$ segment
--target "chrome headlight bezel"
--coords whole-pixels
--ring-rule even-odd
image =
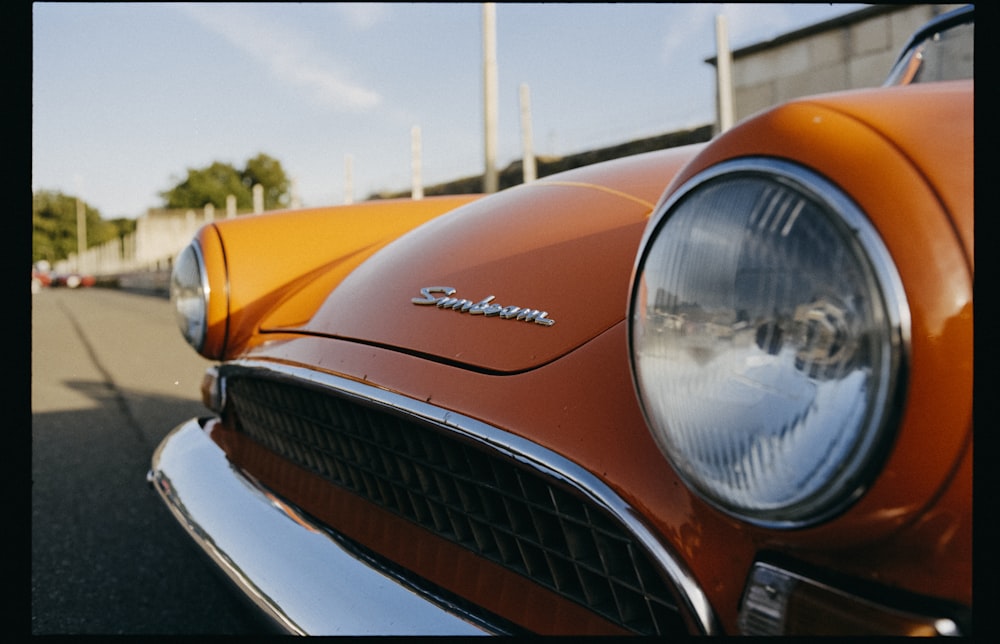
[[[173,265],[170,281],[170,299],[174,309],[177,323],[182,335],[189,344],[199,352],[203,349],[207,337],[208,319],[208,301],[210,294],[210,289],[203,254],[198,243],[194,240],[178,254]]]
[[[771,528],[788,529],[815,525],[843,512],[870,487],[891,447],[905,392],[910,319],[902,282],[886,246],[861,208],[833,183],[812,170],[786,160],[756,157],[729,160],[698,173],[658,205],[644,235],[635,265],[628,314],[628,346],[633,380],[639,403],[655,441],[682,480],[709,504],[745,522]],[[778,235],[804,235],[793,224],[801,213],[800,230],[833,234],[856,274],[843,280],[857,279],[868,299],[855,296],[832,304],[812,294],[809,301],[794,288],[775,288],[774,322],[768,332],[761,319],[735,305],[746,300],[737,285],[746,257],[782,249]],[[739,222],[752,216],[753,206],[739,200],[715,206],[711,222],[721,222],[720,229],[712,230],[696,199],[714,198],[712,190],[720,186],[752,186],[757,181],[801,202],[799,211],[767,230],[757,221],[755,231]],[[720,326],[706,304],[704,317],[690,313],[703,302],[682,302],[687,287],[697,289],[733,303]],[[656,284],[675,286],[670,306],[657,305],[645,272],[652,253],[659,262],[668,256]],[[829,342],[815,346],[799,331],[800,350],[792,351],[792,334],[786,334],[771,347],[777,327],[791,328],[794,323],[800,329],[813,325],[824,330]],[[777,281],[797,286],[809,283],[812,273],[797,274],[785,252],[771,252],[766,261],[778,262]],[[721,354],[724,360],[704,369],[693,360],[689,369],[669,356],[697,350],[709,365]],[[838,355],[833,348],[841,336],[853,343],[857,354]],[[717,262],[706,251],[722,241],[731,254]],[[655,348],[664,354],[653,360],[646,333],[664,334]],[[853,414],[848,406],[830,405],[852,397],[865,407]],[[752,284],[765,284],[770,276],[757,265]],[[736,400],[746,393],[754,396],[752,414]],[[802,305],[779,313],[777,306],[801,297]],[[712,282],[732,265],[732,281]],[[815,388],[823,399],[804,400],[802,394]],[[862,372],[856,360],[870,360],[871,372]],[[871,315],[844,321],[844,312]],[[820,451],[824,441],[830,445],[834,459]],[[749,482],[745,491],[730,481],[738,478]],[[751,188],[731,188],[729,198]],[[696,268],[686,262],[692,254],[699,258]],[[826,350],[828,366],[817,358]],[[756,350],[745,342],[756,336]],[[793,395],[800,407],[791,413]],[[810,269],[825,270],[815,260]],[[832,386],[822,383],[843,377]],[[784,423],[771,417],[784,415]]]

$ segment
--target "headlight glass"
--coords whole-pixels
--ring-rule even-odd
[[[750,159],[724,163],[688,181],[657,213],[640,252],[631,302],[629,336],[636,390],[657,444],[684,480],[710,503],[744,520],[773,527],[794,527],[818,522],[844,509],[864,491],[891,443],[891,416],[898,405],[908,320],[900,281],[882,241],[856,206],[828,181],[797,165],[770,159]]]
[[[175,310],[177,322],[183,336],[196,350],[202,350],[206,336],[207,324],[207,298],[209,294],[202,257],[197,243],[192,243],[179,254],[174,263],[170,285],[170,298]]]

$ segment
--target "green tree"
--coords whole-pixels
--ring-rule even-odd
[[[279,161],[265,154],[261,153],[255,157],[248,160],[242,174],[243,184],[252,190],[253,185],[261,185],[264,190],[264,208],[269,210],[288,207],[290,202],[290,181]]]
[[[32,206],[33,229],[32,240],[32,263],[42,260],[53,262],[64,259],[78,251],[77,230],[77,210],[78,198],[57,191],[41,190],[32,194]],[[87,248],[98,245],[117,237],[129,230],[129,225],[121,221],[113,222],[102,219],[99,211],[83,202],[86,226]],[[130,229],[134,229],[133,221]]]
[[[271,209],[287,206],[290,197],[289,192],[290,182],[279,162],[266,154],[261,153],[247,161],[244,169],[238,169],[231,164],[217,161],[204,168],[188,168],[186,177],[171,188],[160,193],[165,208],[202,208],[208,204],[225,209],[228,196],[234,195],[239,209],[250,209],[253,205],[253,185],[260,184],[264,190],[264,208]]]
[[[187,177],[172,188],[160,193],[166,208],[201,208],[209,204],[219,208],[225,208],[228,195],[235,195],[238,208],[248,208],[252,206],[251,190],[243,184],[241,173],[229,163],[213,162],[210,166],[200,169],[188,168]]]

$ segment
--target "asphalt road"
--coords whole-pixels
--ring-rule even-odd
[[[31,634],[251,634],[264,629],[221,578],[214,574],[144,480],[153,451],[165,434],[184,419],[206,413],[198,398],[202,373],[208,364],[181,339],[167,299],[98,288],[78,290],[48,289],[31,297]]]

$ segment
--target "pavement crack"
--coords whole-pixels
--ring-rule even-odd
[[[122,390],[115,382],[110,372],[101,361],[93,344],[87,336],[82,326],[72,311],[61,299],[57,304],[67,317],[82,345],[85,349],[90,360],[101,376],[101,384],[106,388],[119,411],[125,418],[128,425],[139,442],[145,447],[149,448],[151,446],[142,431],[138,419],[133,413]]]

